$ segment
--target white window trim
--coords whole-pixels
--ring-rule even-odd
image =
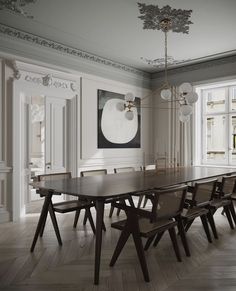
[[[199,83],[195,83],[194,86],[195,91],[199,94],[199,101],[194,105],[193,126],[193,165],[204,166],[214,166],[218,165],[222,167],[236,167],[236,164],[232,164],[228,158],[230,155],[227,156],[228,162],[223,164],[218,163],[210,163],[207,161],[203,164],[203,135],[202,131],[203,121],[202,109],[203,105],[201,90],[205,89],[209,89],[230,86],[236,86],[236,78],[234,75],[232,78],[227,80],[223,79],[210,82]],[[230,104],[228,104],[228,113],[225,114],[229,116],[227,119],[228,120],[227,125],[227,131],[229,132],[230,128],[229,127],[230,120],[232,115],[236,115],[236,111],[234,112],[229,108]],[[231,135],[230,133],[227,140],[227,148],[229,148]],[[231,98],[230,94],[228,98]]]

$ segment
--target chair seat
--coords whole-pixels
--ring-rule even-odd
[[[229,205],[230,205],[230,200],[224,199],[219,199],[215,198],[217,199],[213,199],[210,204],[210,206],[213,208],[217,208],[215,209],[222,207]]]
[[[184,209],[181,215],[183,219],[193,219],[197,217],[208,213],[208,210],[207,209],[198,207],[193,207],[195,208]]]
[[[61,213],[65,213],[74,211],[86,208],[91,208],[89,207],[95,206],[93,204],[88,202],[84,200],[72,200],[70,201],[66,201],[53,204],[53,207],[54,211]]]
[[[164,231],[177,225],[177,222],[173,220],[169,219],[161,219],[153,223],[151,223],[149,219],[144,218],[140,218],[142,219],[139,219],[139,224],[140,232],[141,236],[145,237],[149,237],[160,231]],[[122,220],[111,224],[111,227],[121,230],[123,230],[127,220]]]
[[[234,200],[236,200],[236,193],[232,193],[231,198]]]

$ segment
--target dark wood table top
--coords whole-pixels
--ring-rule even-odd
[[[193,167],[182,167],[177,170],[171,169],[167,169],[161,172],[151,171],[141,171],[126,173],[102,175],[68,179],[37,182],[31,183],[32,186],[39,189],[54,190],[55,192],[69,194],[75,196],[81,196],[96,199],[105,199],[123,195],[125,194],[139,192],[184,183],[210,178],[236,173],[236,168],[210,167],[205,167],[195,166]]]

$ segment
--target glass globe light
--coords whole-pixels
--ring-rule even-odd
[[[186,116],[180,113],[179,116],[179,120],[182,122],[188,122],[190,119],[190,115],[188,115]]]
[[[185,104],[187,105],[181,105],[180,109],[180,113],[185,116],[192,114],[193,109],[192,106]]]
[[[171,100],[171,96],[172,94],[170,89],[162,89],[160,94],[162,99],[166,100],[167,101]]]
[[[179,87],[179,91],[181,94],[186,93],[192,92],[192,85],[190,83],[184,82],[186,83],[182,83]]]
[[[125,98],[124,96],[125,101],[132,102],[135,100],[135,97],[133,93],[131,92],[127,92],[129,93],[125,94]]]
[[[195,92],[190,92],[188,93],[184,96],[186,100],[189,104],[196,103],[198,99],[198,94]]]
[[[116,105],[116,108],[117,110],[122,112],[123,110],[124,112],[125,106],[124,108],[124,103],[120,102],[119,101]]]
[[[127,119],[128,120],[133,120],[134,116],[134,113],[131,111],[127,111],[125,114],[125,116]]]

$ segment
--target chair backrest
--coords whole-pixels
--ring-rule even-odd
[[[38,175],[37,178],[38,181],[48,181],[53,180],[70,179],[71,177],[71,172],[65,172],[63,173],[56,173],[46,174]]]
[[[153,196],[152,205],[153,203],[152,212],[152,216],[153,220],[155,220],[161,218],[172,218],[178,215],[182,212],[187,191],[187,187],[186,185],[182,185],[180,186],[178,185],[175,187],[166,188],[162,190],[154,190],[153,192]]]
[[[81,171],[80,175],[81,173],[81,177],[93,176],[100,175],[105,175],[107,174],[107,170],[105,169],[97,169],[99,170],[95,170]]]
[[[210,203],[208,202],[211,200],[212,200],[216,190],[217,183],[217,179],[213,179],[209,180],[200,182],[196,182],[194,186],[193,195],[192,199],[194,202],[196,206],[204,206]]]
[[[232,175],[230,176],[224,176],[222,179],[222,180],[220,188],[220,196],[222,196],[236,192],[236,175]]]
[[[114,173],[121,173],[130,172],[134,172],[135,171],[134,167],[122,167],[118,168],[114,168]]]

